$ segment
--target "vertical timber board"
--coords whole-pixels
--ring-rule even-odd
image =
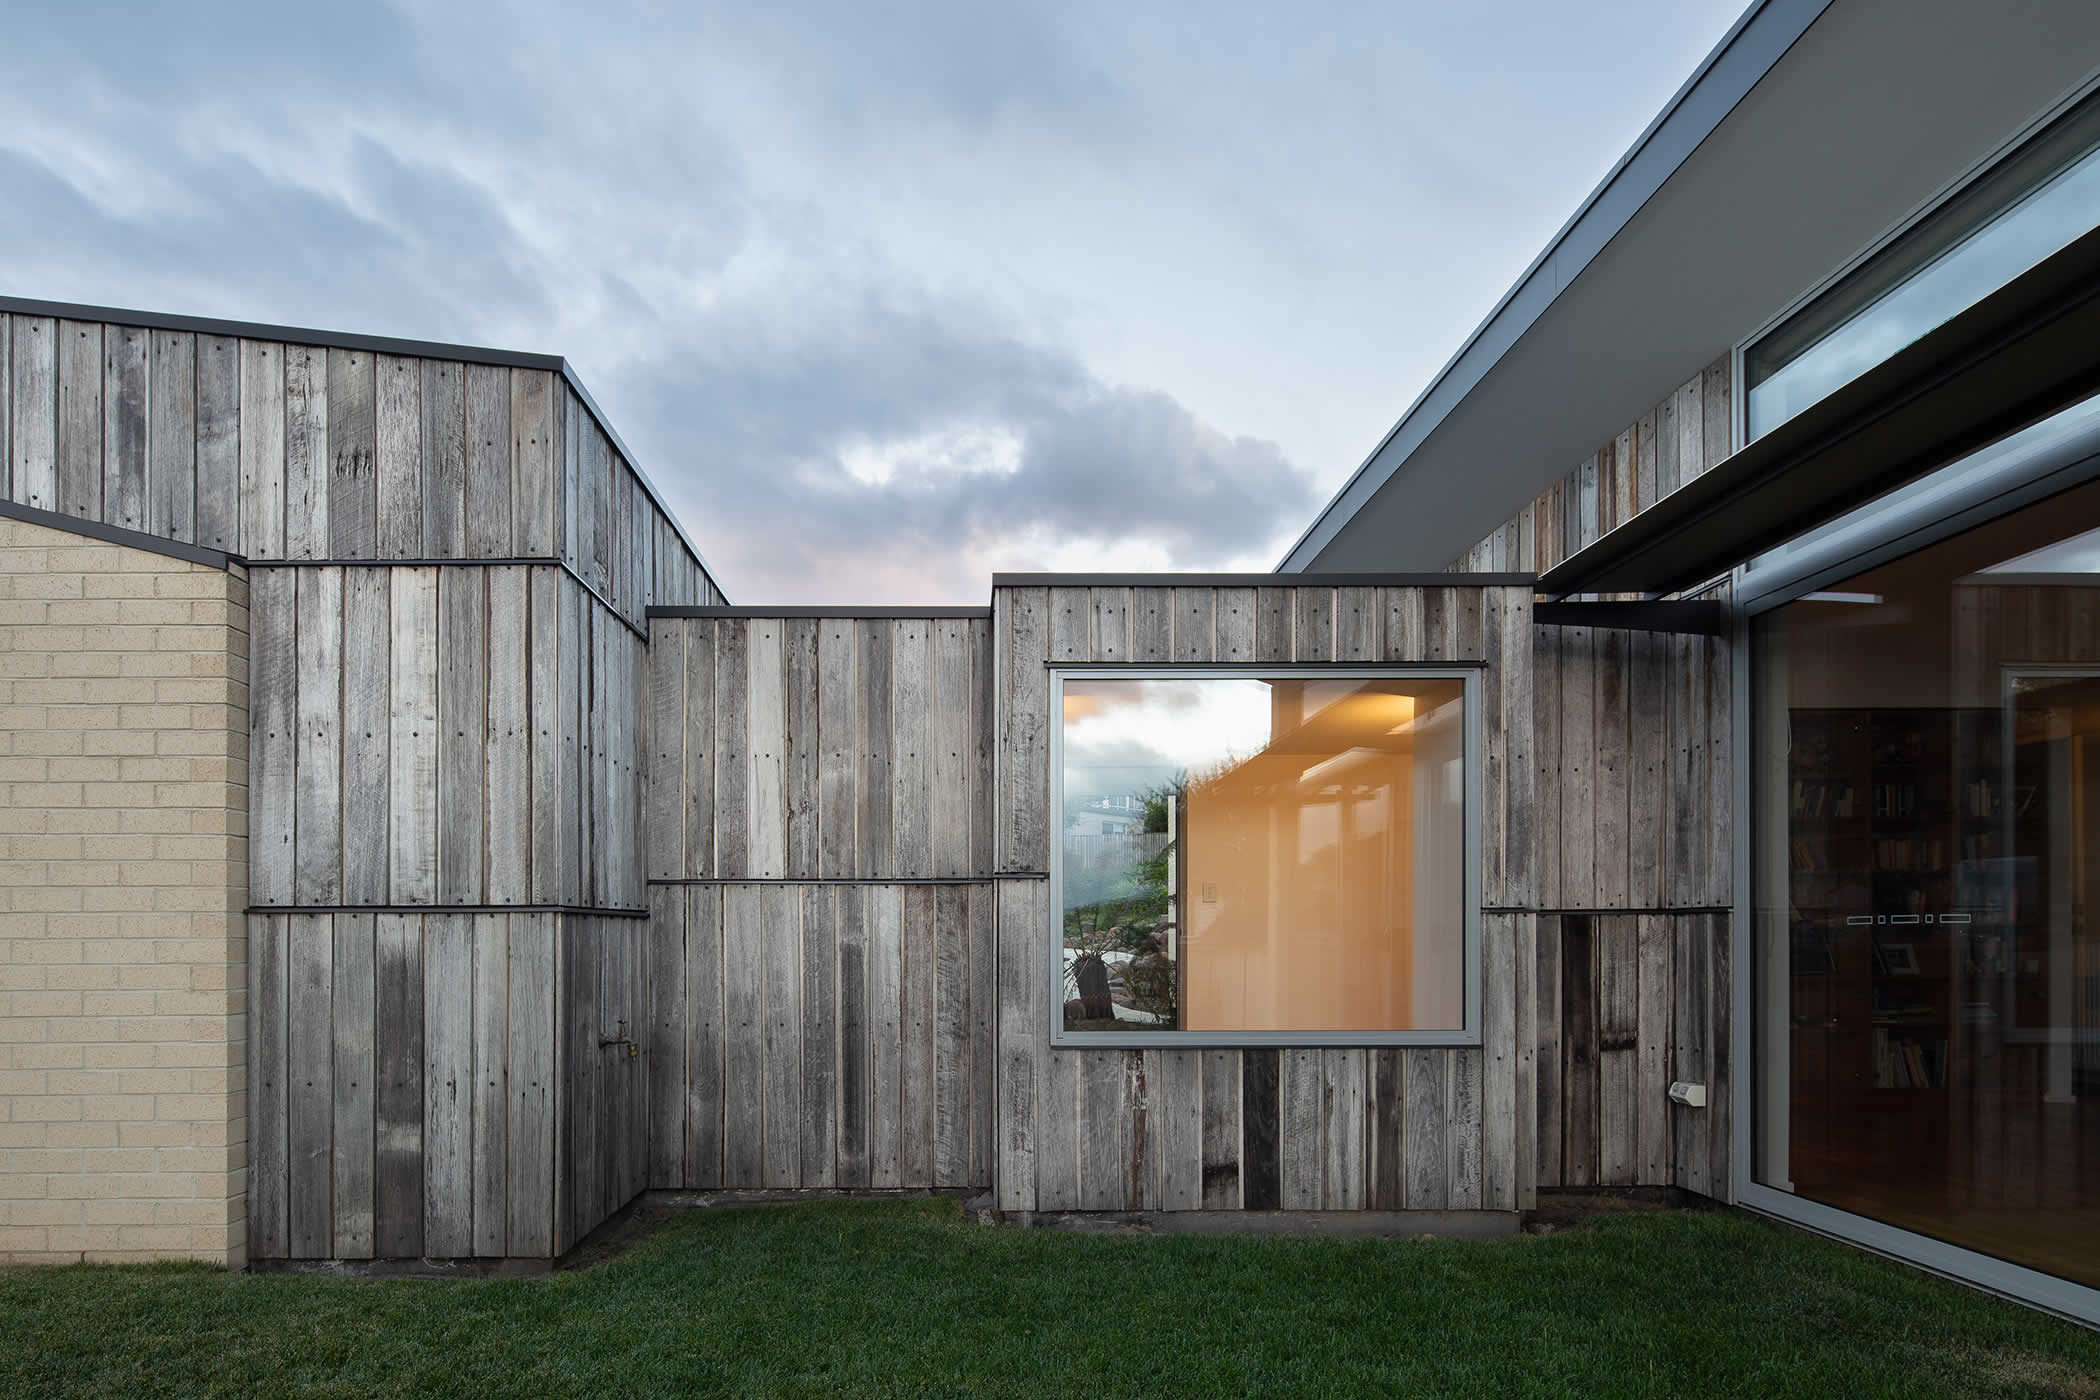
[[[424,915],[389,913],[375,917],[375,1256],[385,1259],[410,1259],[424,1256],[423,1132],[424,1128]]]
[[[1368,1181],[1366,1145],[1365,1097],[1369,1063],[1366,1050],[1329,1048],[1321,1052],[1322,1091],[1321,1106],[1322,1209],[1334,1210],[1359,1210],[1367,1207]]]
[[[781,623],[785,671],[785,811],[786,829],[785,874],[791,879],[810,879],[819,874],[819,770],[821,761],[818,686],[818,634],[823,622],[814,618],[794,618]]]
[[[645,713],[645,747],[650,761],[645,783],[648,818],[644,854],[645,874],[651,880],[681,878],[686,872],[684,837],[685,640],[691,627],[685,619],[652,618],[648,623],[648,707]]]
[[[678,873],[689,878],[707,878],[717,873],[715,828],[717,799],[715,791],[716,735],[714,699],[717,623],[692,619],[683,623],[684,663],[683,742],[684,856]]]
[[[1281,1161],[1281,1204],[1283,1209],[1318,1210],[1322,1205],[1322,1116],[1323,1082],[1322,1053],[1319,1049],[1291,1048],[1280,1051]],[[1298,619],[1301,624],[1306,620],[1302,610]]]
[[[296,836],[292,898],[303,905],[331,905],[342,901],[343,839],[343,803],[342,782],[344,711],[343,670],[345,569],[311,567],[302,569],[261,571],[296,579],[297,640],[296,773],[293,830]]]
[[[1666,814],[1667,770],[1663,662],[1666,654],[1653,633],[1630,633],[1627,668],[1629,750],[1627,754],[1629,819],[1626,844],[1629,865],[1627,895],[1628,907],[1649,909],[1661,906],[1664,898],[1663,822]]]
[[[252,719],[252,801],[254,835],[250,844],[250,885],[253,902],[262,905],[289,905],[294,892],[298,676],[296,580],[289,570],[262,570],[251,577]]]
[[[1538,899],[1540,847],[1542,838],[1535,758],[1537,740],[1534,699],[1536,646],[1532,588],[1528,585],[1500,590],[1502,655],[1495,679],[1501,696],[1500,710],[1505,736],[1504,837],[1502,899],[1518,908],[1534,908]]]
[[[1208,662],[1214,658],[1216,627],[1215,616],[1216,592],[1212,587],[1173,589],[1172,594],[1172,616],[1170,642],[1172,658],[1178,662]]]
[[[285,367],[284,433],[285,437],[284,556],[291,559],[331,558],[329,512],[332,483],[329,424],[328,351],[319,347],[288,345],[284,347]]]
[[[1645,913],[1638,917],[1636,982],[1638,1057],[1635,1120],[1637,1141],[1636,1184],[1661,1186],[1673,1184],[1674,1170],[1668,1087],[1670,1081],[1672,1036],[1671,997],[1674,945],[1672,916]]]
[[[1282,1207],[1281,1178],[1281,1051],[1271,1048],[1253,1048],[1241,1051],[1241,1206],[1249,1210],[1274,1210]]]
[[[1254,658],[1256,638],[1256,592],[1253,588],[1235,587],[1219,589],[1216,604],[1216,660],[1227,663],[1244,663]]]
[[[1629,893],[1630,772],[1631,752],[1628,663],[1630,633],[1622,629],[1598,629],[1593,632],[1595,643],[1595,755],[1593,775],[1595,813],[1594,850],[1596,907],[1603,909],[1627,908]]]
[[[1152,587],[1131,589],[1130,600],[1128,649],[1130,660],[1142,662],[1164,662],[1172,657],[1173,595],[1169,589]]]
[[[869,1021],[871,1048],[870,1184],[877,1189],[903,1186],[902,1107],[902,1006],[903,910],[900,886],[885,884],[866,888],[866,914],[869,942]]]
[[[1536,1187],[1555,1188],[1565,1185],[1562,1136],[1563,1098],[1561,939],[1564,917],[1556,914],[1540,914],[1535,923],[1534,1020]]]
[[[390,569],[392,631],[388,825],[389,901],[396,904],[425,904],[434,900],[437,850],[437,668],[439,639],[437,569],[429,567]]]
[[[972,1092],[972,992],[970,908],[974,891],[965,885],[946,885],[933,888],[933,924],[930,950],[933,1030],[931,1105],[932,1185],[940,1189],[976,1184],[971,1174],[974,1133]],[[946,748],[949,741],[936,734],[936,742]]]
[[[802,1060],[801,904],[795,888],[769,883],[760,889],[762,962],[762,1119],[761,1184],[779,1189],[801,1186]]]
[[[1513,1166],[1516,1209],[1527,1210],[1535,1207],[1539,1173],[1539,1142],[1538,991],[1537,931],[1541,916],[1529,913],[1515,915],[1513,1052],[1515,1058]]]
[[[511,371],[499,366],[465,365],[464,371],[464,553],[475,558],[515,557],[526,552],[515,547],[518,532],[513,517],[513,449],[511,421]]]
[[[10,368],[9,457],[12,474],[12,500],[45,510],[56,510],[58,412],[57,407],[57,322],[50,318],[16,315],[11,318],[12,339]]]
[[[1078,1208],[1089,1210],[1139,1209],[1126,1196],[1127,1177],[1123,1156],[1122,1052],[1109,1050],[1055,1051],[1072,1061],[1077,1073],[1078,1132]]]
[[[335,558],[373,558],[378,556],[376,373],[375,357],[363,351],[332,349],[328,351],[329,456],[331,469],[328,491],[328,553]]]
[[[391,770],[392,570],[374,567],[354,567],[344,570],[343,763],[343,899],[350,904],[383,904],[388,902],[389,775]],[[289,571],[264,571],[254,576],[257,581]]]
[[[683,1185],[708,1189],[724,1184],[725,1073],[722,892],[718,886],[697,886],[684,889],[684,1002],[687,1033],[683,1120],[685,1129]]]
[[[1073,1209],[1082,1207],[1082,1066],[1086,1053],[1040,1045],[1033,1073],[1038,1096],[1037,1119],[1032,1128],[1036,1150],[1036,1179],[1037,1207],[1046,1210]],[[1017,974],[1041,986],[1044,948],[1038,943],[1027,950],[1027,961]],[[1041,902],[1045,913],[1040,937],[1049,936],[1049,890],[1044,881]],[[1021,1033],[1042,1041],[1048,1027],[1038,1023],[1019,1028]],[[1016,956],[1011,947],[1001,947],[1001,976],[1007,976],[1007,961]],[[1061,1006],[1048,1005],[1048,1018],[1062,1017]]]
[[[512,526],[511,553],[521,557],[552,557],[560,551],[557,523],[563,488],[556,467],[556,380],[549,371],[515,368],[509,371],[509,414]]]
[[[785,663],[781,620],[752,620],[748,627],[748,687],[746,703],[749,776],[747,791],[749,873],[757,878],[777,879],[785,874],[787,836]]]
[[[1159,1051],[1160,1072],[1154,1113],[1159,1125],[1159,1209],[1173,1211],[1203,1209],[1205,1201],[1204,1180],[1205,1109],[1203,1052],[1192,1050]]]
[[[1598,1014],[1595,921],[1591,915],[1569,914],[1561,920],[1562,1138],[1562,1185],[1587,1186],[1598,1184]]]
[[[508,966],[505,1063],[508,1104],[506,1147],[507,1220],[504,1252],[513,1257],[551,1257],[555,1238],[556,1070],[558,1053],[555,1010],[555,915],[543,912],[508,916],[507,945]]]
[[[1588,909],[1596,904],[1596,851],[1598,832],[1596,813],[1595,643],[1592,628],[1566,627],[1562,632],[1560,713],[1561,737],[1560,812],[1561,842],[1561,903],[1566,907]]]
[[[744,878],[752,873],[749,787],[751,772],[749,741],[750,726],[749,629],[760,624],[744,619],[724,619],[716,624],[714,696],[715,704],[715,814],[716,874],[726,878]]]
[[[680,887],[654,883],[648,887],[649,908],[648,935],[649,1016],[643,1050],[647,1063],[647,1185],[652,1189],[675,1189],[685,1187],[685,1090],[688,1082],[684,902]]]
[[[156,535],[187,542],[195,539],[197,422],[196,337],[188,332],[156,330],[151,333],[151,363],[149,372],[147,492],[145,522],[138,527]]]
[[[472,1113],[474,1094],[473,1053],[473,914],[433,912],[425,917],[425,965],[422,992],[426,1056],[422,1103],[424,1159],[422,1202],[424,1253],[431,1258],[460,1258],[473,1254],[473,1200]]]
[[[1639,1019],[1638,1014],[1639,920],[1636,915],[1600,915],[1593,921],[1598,975],[1598,1184],[1617,1186],[1636,1185],[1638,1158]]]
[[[969,1111],[970,1132],[969,1163],[965,1181],[972,1186],[991,1186],[995,1179],[995,1141],[997,1050],[999,1003],[997,940],[997,890],[993,884],[980,883],[967,886],[969,989],[968,999]]]
[[[724,1186],[755,1188],[762,1184],[763,1168],[763,921],[761,891],[756,885],[738,884],[722,888],[724,1036],[723,1092],[724,1100]]]
[[[818,858],[816,874],[822,878],[842,878],[857,874],[856,841],[858,724],[856,701],[858,693],[854,623],[842,618],[819,619],[817,669],[817,743],[820,750],[817,795]]]
[[[967,870],[974,875],[996,871],[997,838],[995,816],[1001,760],[995,711],[1000,701],[998,655],[994,619],[988,616],[968,621],[971,678],[970,686],[969,813],[970,844]]]
[[[200,336],[197,343],[196,543],[233,554],[242,552],[239,536],[240,493],[240,343],[232,337]]]
[[[239,480],[240,553],[256,559],[284,558],[286,457],[284,347],[274,342],[240,341]]]
[[[111,524],[144,532],[148,525],[145,510],[145,459],[147,455],[147,378],[152,334],[138,325],[112,325],[103,334],[103,518]]]
[[[1395,1047],[1384,1047],[1370,1051],[1366,1131],[1368,1164],[1367,1205],[1373,1210],[1400,1210],[1405,1194],[1405,1052]]]
[[[591,660],[584,618],[586,592],[558,569],[547,568],[556,581],[555,661],[558,753],[557,848],[560,877],[556,903],[588,903],[590,886],[588,790],[585,785],[587,733],[584,702]]]
[[[867,917],[868,885],[848,885],[837,888],[838,1018],[840,1049],[837,1120],[837,1185],[847,1189],[868,1187],[871,1180],[871,1103],[872,1051],[869,1002],[870,946]]]
[[[423,518],[424,513],[421,375],[416,358],[382,354],[375,358],[376,439],[376,513],[377,549],[381,558],[406,559],[424,557]]]
[[[1533,641],[1532,699],[1533,793],[1536,808],[1534,880],[1537,904],[1543,909],[1563,908],[1563,842],[1560,828],[1563,779],[1561,681],[1566,644],[1565,629],[1554,626],[1534,626],[1531,630]]]
[[[1708,639],[1706,650],[1708,666],[1706,681],[1707,709],[1703,727],[1708,751],[1708,789],[1706,794],[1707,878],[1703,903],[1726,908],[1733,900],[1732,818],[1733,814],[1733,785],[1731,647],[1725,639]],[[2051,591],[2042,595],[2054,600],[2058,593]],[[1726,598],[1729,592],[1725,587],[1718,596]]]
[[[564,893],[562,828],[566,807],[561,780],[564,736],[559,628],[562,573],[554,566],[527,566],[526,570],[528,595],[525,637],[529,713],[530,863],[529,888],[531,902],[542,904],[560,903]]]
[[[530,715],[528,711],[528,570],[522,565],[502,565],[486,570],[488,637],[485,799],[481,819],[486,841],[486,901],[495,905],[527,902],[535,812],[530,783]]]
[[[488,710],[487,702],[489,646],[486,589],[489,570],[473,566],[446,566],[438,569],[438,648],[436,880],[437,900],[448,905],[485,903],[483,820],[487,807]]]
[[[1481,1160],[1482,1052],[1474,1046],[1446,1051],[1446,1127],[1448,1204],[1451,1209],[1466,1210],[1480,1208],[1482,1192]]]
[[[371,1259],[375,1249],[375,1098],[377,1042],[375,940],[375,917],[368,913],[339,912],[332,917],[333,959],[332,1016],[334,1102],[331,1172],[333,1192],[331,1255],[341,1259]]]
[[[1518,1209],[1517,1130],[1518,1117],[1517,960],[1517,927],[1529,915],[1502,914],[1483,917],[1482,1024],[1483,1067],[1480,1121],[1482,1204],[1483,1208],[1506,1211]]]
[[[1043,663],[1048,655],[1048,591],[1037,587],[996,590],[1004,621],[1000,675],[1002,735],[998,871],[1032,873],[1048,869],[1048,773],[1049,679]]]
[[[941,933],[936,921],[936,897],[941,888],[916,883],[902,888],[900,1015],[901,1060],[899,1069],[901,1185],[922,1189],[933,1185],[936,1125],[936,939]]]
[[[56,509],[66,515],[98,521],[104,519],[104,328],[100,323],[61,321],[57,328],[57,412],[55,490]]]
[[[1451,1207],[1445,1113],[1447,1100],[1447,1051],[1435,1049],[1409,1049],[1402,1051],[1404,1084],[1402,1196],[1403,1208],[1415,1210],[1439,1210]]]
[[[855,822],[855,873],[864,878],[892,877],[897,872],[892,777],[893,746],[892,715],[892,623],[881,619],[865,619],[853,624],[857,637],[857,696],[859,776]]]
[[[801,904],[801,1019],[802,1115],[799,1127],[800,1183],[806,1188],[829,1189],[837,1185],[837,1096],[838,1092],[837,957],[838,896],[836,886],[805,885],[798,891]]]
[[[1710,1045],[1707,1070],[1709,1108],[1705,1109],[1709,1142],[1707,1194],[1725,1202],[1733,1199],[1730,1155],[1732,1135],[1731,1103],[1734,1086],[1731,1071],[1731,966],[1730,915],[1723,911],[1695,917],[1710,953],[1710,971],[1707,984]]]
[[[472,1030],[471,1061],[473,1080],[469,1159],[471,1163],[472,1254],[481,1258],[502,1257],[507,1251],[510,1088],[508,1072],[509,1012],[509,914],[486,914],[471,919]]]
[[[1090,590],[1088,600],[1091,616],[1091,655],[1098,661],[1119,662],[1131,660],[1130,614],[1132,591],[1125,587],[1098,587]]]
[[[996,897],[997,1047],[994,1184],[1001,1210],[1030,1211],[1039,1208],[1038,1120],[1037,1097],[1048,1048],[1042,1024],[1043,1000],[1036,921],[1046,906],[1045,891],[1033,880],[1000,880],[992,887]]]
[[[1116,1117],[1120,1137],[1118,1161],[1122,1181],[1119,1194],[1127,1209],[1160,1210],[1158,1166],[1161,1118],[1155,1096],[1159,1078],[1159,1051],[1129,1049],[1117,1054],[1118,1110]]]
[[[909,879],[932,874],[932,736],[931,727],[932,620],[923,618],[898,619],[891,626],[892,670],[891,721],[891,793],[896,854],[891,873]]]
[[[974,748],[972,686],[988,678],[972,675],[971,623],[964,619],[944,619],[928,623],[933,630],[931,685],[929,874],[950,878],[977,874],[971,858],[971,783]]]
[[[1243,1072],[1240,1050],[1209,1050],[1201,1052],[1201,1182],[1200,1207],[1211,1210],[1236,1210],[1243,1205],[1241,1176],[1242,1122],[1240,1107]],[[1248,593],[1250,636],[1252,592]]]
[[[251,1032],[248,1045],[250,1161],[248,1199],[249,1253],[257,1259],[289,1258],[290,1238],[289,1209],[290,1178],[288,1025],[290,1008],[287,915],[250,915],[247,921],[249,935],[248,988]]]

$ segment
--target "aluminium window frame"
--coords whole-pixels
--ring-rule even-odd
[[[1047,979],[1049,1045],[1056,1050],[1364,1047],[1467,1048],[1482,1046],[1482,846],[1484,738],[1483,733],[1483,665],[1476,663],[1255,663],[1225,664],[1053,664],[1050,669],[1047,818],[1050,921],[1039,976]],[[1064,891],[1061,817],[1064,785],[1064,687],[1066,680],[1120,680],[1289,679],[1302,677],[1331,680],[1418,679],[1461,682],[1463,768],[1462,795],[1462,1023],[1460,1027],[1419,1030],[1069,1031],[1064,1027],[1063,961]]]
[[[2058,435],[2039,431],[2032,446],[2019,451],[2018,434],[1960,459],[1803,537],[1809,546],[1784,545],[1736,568],[1731,688],[1733,898],[1730,933],[1731,999],[1730,1064],[1740,1068],[1730,1096],[1730,1177],[1735,1204],[2090,1326],[2100,1327],[2100,1289],[1819,1202],[1755,1180],[1755,1113],[1764,1071],[1756,1056],[1756,904],[1754,830],[1757,812],[1752,624],[1756,618],[1834,583],[1953,537],[2100,477],[2100,431],[2090,428]]]

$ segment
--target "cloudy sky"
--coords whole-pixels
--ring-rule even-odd
[[[1742,0],[1488,0],[1325,7],[1098,3],[712,4],[136,5],[53,0],[12,11],[0,105],[0,293],[565,353],[739,602],[979,602],[993,569],[1267,569],[1735,18]]]

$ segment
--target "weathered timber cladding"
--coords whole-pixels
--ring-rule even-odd
[[[262,1206],[251,1233],[251,1251],[260,1259],[411,1257],[546,1258],[561,1240],[556,1212],[556,1122],[565,1086],[556,1082],[557,956],[569,946],[554,913],[250,915],[249,938],[262,954],[251,977],[254,1065],[269,1108],[251,1119],[251,1194]],[[639,1075],[624,1063],[613,1074]]]
[[[1518,1209],[1532,1171],[1518,1167],[1534,1081],[1516,1007],[1520,966],[1532,956],[1530,902],[1535,898],[1530,592],[1521,588],[1020,587],[996,589],[993,621],[999,941],[995,1169],[1003,1209]],[[1502,848],[1484,872],[1484,1001],[1501,1003],[1484,1018],[1485,1045],[1453,1049],[1052,1050],[1044,979],[1053,895],[1039,877],[1049,861],[1048,667],[1050,661],[1484,662],[1483,840]]]
[[[990,623],[972,618],[651,619],[647,667],[648,875],[658,879],[872,879],[969,878],[989,868],[980,810],[989,807],[989,742],[973,695],[990,681]]]
[[[253,752],[256,830],[251,875],[252,898],[262,906],[568,904],[638,910],[645,902],[640,859],[642,642],[556,565],[410,567],[316,566],[255,571],[254,684],[262,700]],[[533,840],[535,812],[559,813],[577,825],[574,852]],[[542,749],[588,747],[595,766],[564,766]],[[563,611],[601,625],[561,629]]]
[[[989,884],[870,883],[822,884],[791,882],[654,885],[640,1000],[647,1021],[647,1138],[636,1158],[649,1186],[688,1189],[865,1187],[915,1189],[988,1185],[993,1179],[991,1122],[995,888]]]
[[[651,603],[720,603],[721,593],[568,382],[554,370],[490,365],[98,322],[0,314],[0,424],[6,451],[0,498],[262,560],[511,558],[562,559],[625,618],[638,625]]]
[[[1469,572],[1546,571],[1661,498],[1713,468],[1732,451],[1732,379],[1729,361],[1724,357],[1678,388],[1454,561],[1451,568]]]

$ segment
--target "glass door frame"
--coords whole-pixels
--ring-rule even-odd
[[[1755,1047],[1756,944],[1754,700],[1757,688],[1752,643],[1752,620],[1832,583],[1953,536],[2100,476],[2100,397],[2096,395],[1740,567],[1733,573],[1732,708],[1731,712],[1733,909],[1730,929],[1731,1007],[1730,1063],[1746,1076],[1731,1095],[1731,1183],[1736,1204],[2099,1328],[2100,1290],[1814,1201],[1755,1181],[1755,1106],[1766,1085]]]

